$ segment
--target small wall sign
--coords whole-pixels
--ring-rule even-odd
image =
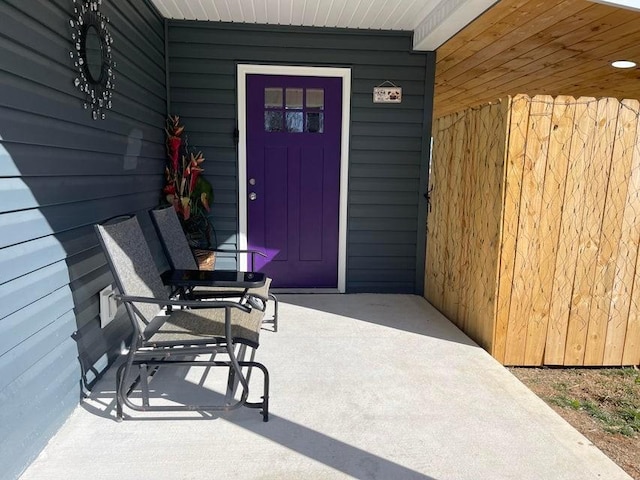
[[[402,88],[395,85],[390,82],[385,82],[384,83],[379,86],[373,88],[373,103],[401,103],[402,99]],[[390,86],[383,86],[386,83],[390,84]]]

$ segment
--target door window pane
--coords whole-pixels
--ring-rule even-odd
[[[310,89],[312,88],[306,90],[306,104],[307,108],[320,109],[324,108],[324,89]]]
[[[323,113],[319,112],[306,112],[306,120],[305,131],[311,133],[323,133]]]
[[[264,111],[264,123],[266,132],[279,132],[283,131],[283,113],[280,111]]]
[[[303,112],[299,111],[294,111],[292,112],[286,112],[286,128],[288,132],[303,132]]]
[[[283,102],[283,88],[265,88],[264,94],[265,102],[265,108],[282,108]]]
[[[286,88],[286,109],[303,109],[303,88]]]

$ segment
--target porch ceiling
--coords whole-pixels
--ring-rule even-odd
[[[151,0],[165,18],[178,19],[263,24],[372,29],[410,31],[414,31],[414,49],[427,51],[435,49],[494,3],[497,0],[197,0]]]
[[[434,116],[438,117],[505,96],[521,93],[532,95],[538,94],[628,98],[640,98],[640,18],[640,12],[585,0],[501,0],[437,49],[437,57]],[[612,68],[609,64],[616,60],[631,60],[637,62],[639,66],[626,70]]]

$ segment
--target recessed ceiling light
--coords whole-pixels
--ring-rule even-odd
[[[611,62],[611,66],[616,67],[614,68],[619,68],[623,69],[632,68],[636,66],[636,63],[632,61],[622,60],[618,61]]]

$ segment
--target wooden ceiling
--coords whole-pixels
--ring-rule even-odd
[[[434,118],[504,97],[521,93],[531,95],[537,94],[629,98],[640,99],[640,12],[613,7],[584,0],[502,0],[437,49]],[[617,60],[634,60],[638,67],[624,70],[611,67],[611,62]]]

